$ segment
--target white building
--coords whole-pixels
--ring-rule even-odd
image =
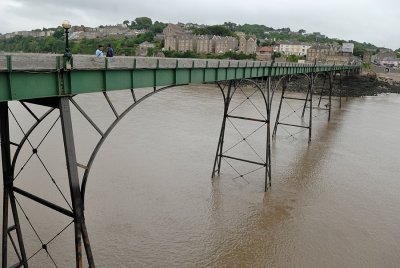
[[[342,52],[347,52],[352,54],[354,49],[354,43],[343,43],[342,46]]]
[[[285,55],[292,55],[303,56],[307,56],[307,50],[312,46],[304,43],[290,42],[285,42],[287,43],[283,43],[279,44],[279,52],[280,52]]]

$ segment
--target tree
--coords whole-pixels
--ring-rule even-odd
[[[279,52],[274,52],[273,54],[273,58],[280,58],[281,57],[281,53]]]
[[[153,32],[154,33],[161,33],[167,25],[167,24],[161,22],[155,21],[153,25],[151,26],[149,30]]]
[[[291,32],[291,29],[288,27],[285,28],[277,29],[278,31],[287,33]]]
[[[399,58],[400,58],[400,48],[396,49],[394,52],[396,53],[396,57]],[[377,52],[379,52],[379,49],[377,49]]]
[[[44,42],[42,45],[42,51],[48,53],[60,53],[64,50],[65,46],[64,48],[65,45],[63,41],[59,39],[57,39],[51,36],[44,38]]]
[[[146,41],[148,42],[152,42],[154,39],[154,34],[151,32],[149,31],[142,34],[139,34],[135,39],[135,44],[140,44]]]
[[[129,20],[124,20],[123,23],[124,25],[129,26]]]
[[[235,31],[237,26],[237,25],[236,23],[228,22],[224,22],[223,26],[227,28],[232,31]]]
[[[151,56],[153,56],[158,52],[156,48],[148,48],[147,52],[147,56],[153,57]]]
[[[53,37],[58,39],[62,37],[63,37],[64,33],[64,29],[60,26],[54,31],[53,36]]]
[[[362,44],[355,42],[354,45],[353,55],[358,57],[362,57],[366,50],[366,49]]]
[[[226,36],[233,36],[234,34],[232,31],[225,27],[221,25],[215,25],[213,26],[208,26],[204,28],[198,28],[193,30],[194,35],[195,34],[202,35],[207,35]]]
[[[301,29],[297,32],[300,34],[303,34],[307,32],[305,31],[307,30]]]
[[[296,55],[289,55],[287,58],[287,59],[289,62],[293,62],[297,63],[299,59],[300,58]]]
[[[400,58],[400,47],[398,50],[397,48],[394,52],[396,53],[396,57],[399,58]],[[376,50],[379,52],[379,49]]]
[[[246,33],[248,35],[256,35],[257,38],[263,39],[268,35],[265,33],[271,30],[271,28],[264,26],[266,25],[250,24],[245,24],[243,25],[238,25],[235,30],[238,31]]]
[[[153,24],[151,19],[147,17],[139,17],[135,19],[135,27],[133,28],[141,30],[142,29],[149,29],[152,25]]]

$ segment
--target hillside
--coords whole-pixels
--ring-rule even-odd
[[[264,25],[252,24],[244,24],[242,25],[231,22],[226,22],[221,25],[199,25],[195,23],[191,23],[181,24],[185,29],[190,30],[197,34],[203,34],[227,36],[235,36],[235,32],[243,32],[247,35],[253,35],[257,37],[259,46],[271,46],[283,41],[292,41],[303,42],[311,44],[341,44],[344,42],[351,42],[355,44],[354,51],[354,56],[362,56],[365,51],[370,50],[373,54],[380,49],[371,43],[363,43],[352,40],[343,40],[330,38],[318,32],[310,33],[303,29],[293,33],[290,28],[285,28],[275,29]],[[132,21],[126,20],[122,24],[131,29],[141,30],[143,32],[135,36],[109,36],[105,37],[79,40],[71,40],[70,45],[72,53],[87,54],[93,54],[98,44],[104,44],[112,43],[115,51],[116,55],[134,55],[138,45],[145,41],[151,42],[155,44],[154,49],[150,50],[149,55],[153,55],[161,50],[163,46],[163,40],[157,39],[157,34],[161,34],[167,23],[157,21],[153,22],[150,18],[144,17],[139,17]],[[54,32],[51,36],[39,37],[16,35],[6,39],[4,35],[0,35],[0,51],[7,52],[59,53],[63,53],[65,44],[63,30],[60,26],[49,30]],[[185,56],[185,53],[175,53],[174,56]],[[186,53],[186,56],[196,56],[192,53]],[[94,29],[107,27],[102,25]]]

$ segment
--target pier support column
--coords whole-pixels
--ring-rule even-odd
[[[77,268],[83,267],[82,256],[82,235],[89,266],[89,267],[93,268],[95,267],[88,236],[86,228],[83,210],[83,202],[80,188],[75,148],[73,134],[72,123],[68,97],[61,97],[59,100],[59,105],[61,121],[66,160],[68,175],[70,191],[72,203],[74,219],[75,241],[76,265]]]
[[[312,119],[312,111],[313,107],[312,106],[313,94],[315,79],[315,73],[305,75],[308,80],[308,87],[307,92],[305,98],[289,97],[285,96],[287,85],[286,81],[284,79],[282,86],[282,92],[280,102],[276,119],[273,132],[273,137],[275,137],[277,132],[278,125],[308,129],[309,135],[308,141],[311,142]],[[308,126],[301,124],[293,124],[282,122],[280,120],[280,115],[283,102],[284,99],[288,100],[299,101],[303,101],[304,104],[301,117],[303,118],[305,114],[306,109],[309,108],[310,112],[309,113],[309,122]],[[308,101],[309,105],[307,106]]]
[[[271,152],[271,121],[271,113],[272,97],[270,93],[272,89],[272,78],[270,75],[267,79],[266,92],[266,96],[267,100],[266,104],[267,114],[267,122],[268,120],[267,129],[266,151],[266,159],[265,180],[265,189],[263,190],[267,191],[269,185],[270,188],[272,183],[271,181],[272,179],[271,157],[272,159]]]
[[[328,110],[329,108],[328,115],[328,121],[330,121],[331,115],[332,98],[333,86],[333,74],[331,71],[329,74],[329,95]]]
[[[224,110],[223,119],[220,132],[215,159],[213,167],[212,178],[214,178],[216,172],[217,173],[219,177],[220,174],[221,164],[223,148],[225,132],[227,118],[228,116],[228,111],[230,103],[230,101],[232,97],[234,92],[232,88],[234,81],[230,79],[228,87],[226,94],[223,88],[219,85],[218,85],[220,88],[224,98]]]
[[[8,268],[8,239],[10,240],[18,259],[19,262],[9,267],[28,267],[25,249],[22,236],[16,203],[13,190],[13,178],[11,160],[11,146],[9,127],[9,119],[8,102],[0,102],[0,126],[1,148],[2,161],[3,181],[3,218],[2,241],[2,268]],[[10,204],[14,223],[13,225],[9,226],[9,206]],[[12,234],[15,230],[17,237],[17,245],[14,240]]]
[[[235,178],[243,178],[247,175],[262,169],[265,168],[265,192],[271,184],[271,159],[270,136],[270,95],[271,81],[269,76],[267,80],[255,81],[244,79],[239,81],[233,80],[228,81],[224,86],[218,84],[224,99],[224,112],[216,153],[212,173],[212,178],[214,178],[216,174],[220,176],[221,168],[221,164],[223,159],[234,169],[238,176]],[[257,110],[260,114],[260,118],[249,117],[245,115],[236,115],[229,111],[229,107],[232,99],[236,91],[240,91],[245,95],[247,100],[254,106],[254,103],[250,101],[250,97],[254,95],[257,91],[261,94],[264,101],[265,109],[266,114],[262,114],[259,109]],[[260,156],[258,153],[250,143],[248,138],[257,131],[265,128],[266,134],[266,153],[265,158]],[[233,146],[225,151],[223,149],[225,138],[227,120],[231,123],[242,139]],[[246,159],[236,156],[229,155],[229,151],[237,146],[242,142],[247,144],[257,156],[259,160]],[[253,133],[246,135],[240,132],[239,128],[235,127],[235,125],[245,121],[261,124]],[[233,164],[228,163],[228,160],[247,163],[258,167],[249,172],[242,173],[237,169],[233,167]],[[254,90],[253,94],[246,95],[245,88]],[[243,104],[246,100],[241,102],[234,110]]]
[[[321,103],[321,102],[323,98],[323,95],[324,91],[327,78],[328,75],[326,74],[324,74],[323,84],[321,89],[320,94],[318,105],[319,108]]]
[[[316,74],[315,73],[311,73],[310,77],[310,81],[309,85],[310,89],[309,88],[310,93],[309,106],[310,111],[309,114],[309,140],[307,141],[311,142],[312,131],[312,127],[313,105],[313,93],[315,81]]]
[[[282,90],[281,94],[280,103],[278,109],[277,115],[274,126],[273,133],[273,137],[275,137],[277,132],[277,127],[278,129],[280,115],[283,101],[285,98],[285,92],[287,88],[287,82],[288,82],[287,78],[284,78],[282,81]]]
[[[343,107],[342,106],[342,79],[343,81],[342,75],[342,71],[340,71],[339,74],[339,108]]]

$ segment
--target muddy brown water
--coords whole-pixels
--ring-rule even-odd
[[[264,179],[262,169],[242,178],[224,161],[221,175],[212,181],[210,177],[222,119],[223,105],[221,94],[217,88],[208,86],[192,86],[171,89],[155,95],[138,106],[116,127],[99,152],[90,175],[86,196],[86,220],[97,267],[400,267],[400,178],[399,174],[400,124],[399,114],[400,96],[396,95],[343,99],[341,110],[337,99],[333,99],[332,118],[328,124],[326,111],[314,110],[312,143],[307,144],[307,131],[279,126],[277,136],[272,142],[272,188],[264,193]],[[48,199],[64,207],[68,207],[37,158],[33,157],[17,177],[16,185]],[[39,148],[39,155],[68,200],[68,186],[59,124],[56,125]],[[64,217],[18,196],[18,200],[41,238],[46,243],[71,222]],[[58,267],[74,267],[73,227],[69,227],[48,245],[48,250]],[[73,109],[74,131],[79,162],[84,163],[88,158],[98,136],[82,117]],[[98,94],[79,95],[77,100],[103,129],[114,117],[105,102]],[[234,154],[258,158],[253,149],[263,158],[265,133],[263,128],[249,138],[252,148],[242,143],[232,149]],[[40,248],[41,243],[22,214],[21,219],[28,257]],[[292,110],[301,111],[302,104],[292,102],[284,104],[281,118],[294,123],[301,120]],[[56,267],[45,251],[41,251],[30,260],[30,267]],[[31,119],[18,104],[12,103],[11,108],[15,115],[20,117],[22,127],[26,128]],[[225,148],[232,147],[241,136],[229,122]],[[37,145],[48,128],[56,118],[54,113],[30,140]],[[128,93],[115,93],[112,97],[118,107],[126,107],[130,101]],[[254,117],[260,113],[247,103],[236,111]],[[258,126],[238,123],[237,127],[244,136],[253,132]],[[250,171],[247,164],[230,162],[239,173]],[[28,146],[22,154],[18,170],[23,166],[31,151]],[[13,137],[21,137],[16,124],[12,122]],[[278,98],[274,98],[272,119],[276,115]],[[239,98],[233,101],[232,109],[243,101]],[[254,105],[261,105],[255,94]],[[252,90],[243,90],[248,96]]]

